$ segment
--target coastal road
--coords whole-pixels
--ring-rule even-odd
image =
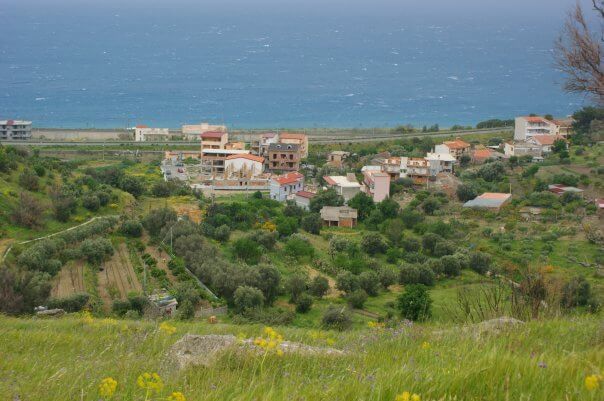
[[[421,132],[400,134],[396,133],[377,133],[374,135],[366,133],[348,132],[344,131],[335,133],[324,134],[308,133],[309,142],[315,144],[332,144],[356,142],[372,142],[393,140],[397,139],[431,137],[467,136],[468,135],[485,134],[508,133],[512,132],[512,128],[508,127],[499,128],[479,129],[457,131]],[[9,145],[18,145],[48,147],[59,146],[109,146],[113,147],[118,146],[132,146],[139,147],[162,146],[199,146],[199,141],[190,142],[185,141],[138,142],[126,140],[107,140],[103,141],[95,140],[54,140],[32,139],[27,141],[0,141],[0,144]],[[242,134],[231,134],[231,139],[235,141],[249,141],[253,138],[261,134],[259,133]]]

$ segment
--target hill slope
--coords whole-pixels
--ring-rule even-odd
[[[182,391],[189,400],[394,400],[397,394],[407,391],[419,394],[422,400],[595,400],[602,396],[602,388],[590,391],[584,384],[586,376],[600,373],[604,362],[603,332],[599,317],[586,317],[529,323],[500,333],[476,337],[471,329],[463,330],[454,326],[414,325],[395,329],[365,329],[343,333],[308,331],[293,328],[277,329],[286,339],[314,345],[328,345],[349,351],[346,356],[334,357],[278,355],[225,354],[210,368],[192,368],[183,372],[168,371],[162,363],[166,350],[186,333],[226,333],[251,337],[261,335],[263,327],[198,324],[194,323],[174,323],[176,332],[171,334],[152,322],[114,320],[72,316],[57,320],[0,318],[0,394],[7,399],[59,401],[70,399],[99,400],[98,385],[103,378],[112,376],[118,383],[113,400],[144,400],[146,395],[135,383],[142,372],[159,372],[165,385],[157,399],[165,399],[173,391]]]

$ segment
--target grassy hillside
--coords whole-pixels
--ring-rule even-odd
[[[188,400],[376,400],[394,401],[397,394],[407,391],[420,395],[421,400],[602,400],[603,388],[589,391],[585,385],[585,377],[604,372],[604,333],[599,316],[533,322],[501,332],[475,336],[473,329],[447,325],[403,325],[395,329],[366,328],[343,333],[310,331],[292,328],[276,328],[285,339],[320,346],[329,345],[349,352],[344,356],[334,357],[269,354],[264,361],[261,355],[249,353],[226,353],[210,368],[192,368],[180,372],[167,370],[162,360],[167,349],[186,333],[225,333],[254,338],[262,334],[263,326],[237,326],[174,322],[175,333],[171,334],[159,328],[159,323],[108,319],[97,320],[84,316],[74,316],[56,320],[0,318],[0,393],[5,400],[21,399],[30,401],[99,400],[98,386],[102,379],[110,377],[118,382],[114,400],[144,400],[146,395],[135,383],[142,372],[159,372],[165,388],[152,399],[165,399],[172,391],[181,391]]]

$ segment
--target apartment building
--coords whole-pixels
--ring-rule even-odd
[[[401,157],[389,157],[382,159],[378,160],[381,167],[381,171],[388,174],[393,181],[401,177]]]
[[[200,166],[201,174],[208,174],[213,175],[220,174],[224,174],[225,172],[227,158],[230,156],[237,155],[249,154],[248,150],[215,149],[214,149],[212,148],[201,148]]]
[[[435,146],[434,153],[447,153],[454,157],[454,158],[459,161],[462,155],[470,155],[471,144],[466,142],[462,140],[458,137],[453,141],[446,141],[441,144]]]
[[[300,168],[301,153],[299,145],[293,144],[271,143],[268,148],[268,169],[271,171],[298,171]]]
[[[202,150],[207,149],[226,149],[227,147],[229,137],[227,132],[217,131],[209,131],[201,134],[200,133],[201,147]]]
[[[336,192],[343,197],[346,202],[349,200],[361,191],[361,184],[357,180],[353,173],[350,173],[345,176],[324,176],[323,178],[327,185],[327,187],[335,189]]]
[[[308,158],[308,151],[309,147],[308,142],[308,138],[305,134],[299,133],[294,133],[284,132],[279,134],[279,143],[284,144],[291,144],[299,146],[300,155],[301,159]]]
[[[430,174],[430,166],[429,161],[425,158],[405,157],[401,157],[400,172],[400,178],[408,178],[412,179],[415,184],[421,185],[426,183]]]
[[[362,168],[363,178],[363,184],[362,189],[365,193],[373,198],[374,202],[378,203],[389,197],[390,193],[390,183],[391,179],[389,174],[382,172],[380,166],[366,166]]]
[[[256,140],[252,140],[250,148],[253,154],[264,157],[268,157],[268,149],[271,144],[278,143],[279,137],[277,133],[273,132],[262,133]]]
[[[538,116],[523,116],[515,118],[514,140],[518,141],[522,141],[536,135],[558,135],[560,130],[559,126],[554,122]]]
[[[31,121],[15,120],[0,120],[0,140],[27,140],[31,139],[31,131],[32,123]]]

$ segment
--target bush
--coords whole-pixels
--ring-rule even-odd
[[[79,312],[86,306],[90,298],[90,295],[86,293],[81,293],[77,294],[74,294],[68,297],[62,298],[58,298],[50,299],[47,304],[48,308],[55,309],[62,309],[69,313]]]
[[[434,254],[435,249],[438,243],[442,242],[442,237],[436,234],[432,233],[428,233],[423,236],[422,241],[422,246],[425,252],[429,254]]]
[[[469,261],[469,267],[476,272],[480,274],[485,274],[489,270],[491,263],[491,259],[490,255],[483,252],[474,252],[470,254]]]
[[[272,305],[278,295],[280,290],[281,278],[281,274],[277,268],[273,266],[265,265],[260,265],[258,269],[258,279],[256,285],[263,293],[265,300],[265,305]]]
[[[410,285],[405,287],[405,291],[399,295],[397,306],[403,318],[414,321],[422,321],[431,317],[431,307],[432,301],[426,288],[426,287],[420,284]]]
[[[365,291],[367,295],[372,296],[377,296],[379,291],[380,283],[378,276],[375,272],[371,271],[366,271],[361,273],[358,277],[359,277],[359,285],[361,289]]]
[[[419,281],[419,277],[420,275],[418,266],[414,265],[406,264],[402,264],[399,269],[399,283],[404,285],[413,284],[417,284]]]
[[[136,219],[129,219],[123,221],[120,228],[120,232],[130,237],[141,237],[143,229],[142,224]]]
[[[432,197],[428,197],[422,204],[422,208],[426,214],[431,215],[433,215],[436,210],[440,209],[441,204],[438,200]]]
[[[37,175],[33,171],[26,169],[19,175],[18,180],[19,186],[27,190],[32,191],[37,191],[39,188],[39,180]]]
[[[474,187],[470,185],[466,184],[461,184],[458,188],[456,192],[458,199],[462,202],[466,202],[475,198],[478,194]]]
[[[275,221],[277,231],[281,237],[287,237],[297,232],[298,228],[298,221],[295,217],[291,217],[279,216]]]
[[[322,276],[318,275],[314,277],[309,286],[309,292],[314,296],[318,298],[322,298],[329,290],[329,284],[328,279]]]
[[[561,305],[567,309],[580,306],[585,306],[593,302],[590,283],[582,276],[578,276],[573,278],[563,286],[562,290]]]
[[[297,299],[295,305],[296,312],[301,313],[303,314],[309,312],[311,308],[313,303],[313,299],[310,295],[303,293]]]
[[[397,275],[396,274],[392,269],[387,268],[383,268],[379,269],[377,275],[378,275],[378,279],[381,285],[384,289],[386,289],[390,286],[396,283],[397,279]]]
[[[93,239],[87,239],[82,242],[80,246],[80,252],[82,256],[88,260],[88,262],[95,264],[99,264],[114,252],[113,247],[110,241],[104,238],[97,238]]]
[[[352,293],[360,288],[359,277],[348,271],[346,271],[339,274],[336,279],[336,288],[341,291],[345,293]]]
[[[348,310],[344,307],[340,307],[331,305],[325,312],[322,318],[322,326],[327,329],[335,329],[341,331],[346,330],[351,327],[352,323],[352,319]]]
[[[248,237],[243,237],[238,239],[233,242],[233,252],[236,257],[246,262],[246,263],[254,265],[258,263],[262,254],[260,246],[254,241]]]
[[[290,256],[298,260],[305,257],[312,257],[314,254],[314,249],[308,240],[308,239],[298,234],[297,234],[290,237],[285,245],[284,251],[286,255]]]
[[[11,220],[18,225],[29,228],[34,228],[42,225],[43,207],[37,199],[31,195],[25,192],[20,194],[19,202],[11,214]]]
[[[382,238],[382,237],[376,234],[367,234],[362,237],[361,243],[361,247],[367,254],[371,255],[375,255],[379,253],[384,253],[388,249],[388,245],[386,243]]]
[[[213,237],[220,242],[224,243],[228,241],[230,237],[231,231],[229,226],[227,225],[221,225],[221,226],[215,229]]]
[[[264,303],[264,297],[262,292],[258,289],[254,287],[246,286],[241,286],[236,289],[234,295],[233,302],[235,309],[236,313],[242,313],[248,310],[262,307]]]
[[[456,248],[455,248],[454,244],[448,241],[439,241],[441,242],[437,242],[435,248],[434,246],[433,254],[434,256],[439,257],[447,255],[451,255],[455,252]]]
[[[97,211],[100,207],[100,202],[97,196],[92,194],[90,194],[82,197],[82,206],[87,209],[91,211]]]
[[[143,194],[145,190],[144,184],[142,180],[134,176],[130,175],[124,175],[119,181],[119,188],[131,194],[137,198]]]
[[[457,276],[461,274],[462,267],[460,261],[458,257],[454,255],[446,255],[448,256],[443,256],[440,260],[444,274],[450,277]]]
[[[346,299],[347,299],[348,304],[352,307],[356,309],[362,309],[366,301],[368,296],[367,294],[363,289],[359,289],[347,295]]]
[[[296,303],[299,297],[307,290],[308,286],[308,279],[306,275],[298,273],[300,274],[295,274],[289,277],[286,285],[287,289],[290,294],[290,300],[292,303]]]
[[[177,214],[173,209],[169,208],[159,208],[153,210],[147,214],[143,220],[143,225],[150,235],[155,237],[159,235],[163,228],[167,227],[173,224],[177,221]]]
[[[303,230],[307,231],[309,233],[317,235],[319,234],[322,227],[322,219],[318,213],[311,213],[303,218],[301,222],[301,226]]]

